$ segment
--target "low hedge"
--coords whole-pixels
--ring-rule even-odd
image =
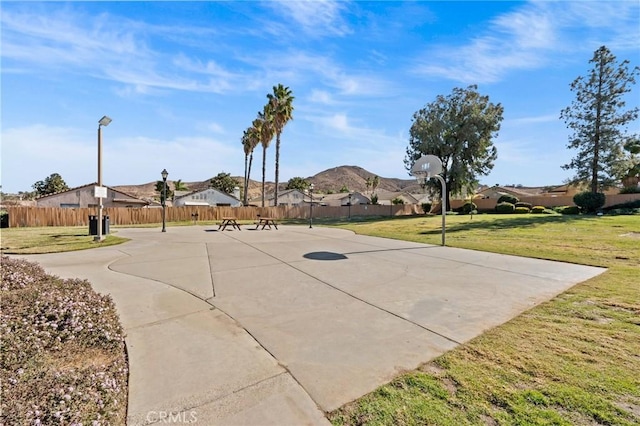
[[[578,215],[580,212],[580,208],[577,206],[564,206],[560,212],[560,213],[564,215]]]
[[[87,424],[91,425],[124,424],[126,415],[128,369],[125,350],[124,333],[111,298],[93,291],[88,280],[62,279],[48,274],[37,264],[23,260],[2,256],[0,299],[0,334],[1,344],[0,378],[2,389],[0,424]]]
[[[546,210],[546,207],[542,206],[533,206],[531,209],[531,213],[539,214],[542,213]]]
[[[502,202],[497,204],[495,208],[495,212],[501,214],[507,214],[514,213],[515,209],[515,205],[511,203],[506,202]]]
[[[514,213],[519,214],[526,214],[530,213],[530,209],[526,207],[520,207],[516,206],[514,212]]]
[[[515,207],[525,207],[530,210],[532,209],[532,204],[527,202],[517,202],[516,204],[515,202]]]
[[[508,194],[503,194],[505,195],[500,196],[497,201],[498,204],[505,202],[512,204],[514,204],[514,205],[519,202],[519,199],[516,197],[512,195]]]

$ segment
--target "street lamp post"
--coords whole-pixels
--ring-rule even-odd
[[[313,194],[312,194],[314,187],[313,182],[309,187],[310,203],[310,207],[309,224],[309,228],[312,228],[312,222],[313,212],[312,208],[313,204]]]
[[[348,219],[350,222],[351,216],[351,207],[352,199],[352,195],[350,192],[349,196],[348,209]]]
[[[162,173],[161,174],[163,181],[163,185],[162,206],[162,232],[166,232],[166,188],[167,184],[166,183],[168,175],[167,169],[163,169]]]
[[[97,186],[100,188],[99,191],[102,191],[102,135],[101,128],[104,126],[108,126],[112,120],[112,119],[105,115],[99,120],[98,133],[98,167]],[[103,204],[102,198],[104,194],[102,193],[95,193],[98,197],[98,211],[97,234],[93,241],[100,242],[104,240],[102,233],[103,229],[102,228]]]

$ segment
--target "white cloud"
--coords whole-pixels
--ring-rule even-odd
[[[551,114],[536,116],[524,117],[516,118],[505,120],[505,123],[508,123],[512,125],[533,124],[540,123],[544,123],[557,122],[559,119],[559,113],[555,114]]]
[[[345,10],[348,3],[344,1],[321,0],[295,1],[284,0],[286,1],[270,2],[274,10],[285,15],[285,18],[294,20],[308,35],[320,37],[326,35],[343,36],[352,33],[346,21],[342,18],[341,13]]]
[[[106,185],[137,184],[146,183],[159,179],[159,172],[165,167],[173,177],[185,181],[197,181],[212,177],[223,170],[234,175],[243,175],[243,155],[241,144],[229,144],[211,137],[195,136],[186,137],[181,136],[166,140],[145,137],[103,138],[103,181]],[[20,128],[2,129],[2,185],[5,192],[29,191],[32,184],[47,177],[52,173],[59,173],[71,188],[97,181],[97,141],[94,133],[71,128],[52,127],[37,124]]]
[[[602,44],[621,46],[637,50],[637,41],[640,36],[637,19],[639,8],[637,2],[532,2],[496,18],[489,23],[485,32],[473,38],[466,44],[459,46],[431,46],[429,50],[429,62],[420,59],[415,69],[418,74],[433,76],[469,83],[491,83],[499,81],[507,74],[515,70],[537,69],[566,58],[562,56],[568,50],[574,52],[581,49],[591,52]],[[614,35],[608,40],[592,40],[588,30],[595,27],[608,27]]]

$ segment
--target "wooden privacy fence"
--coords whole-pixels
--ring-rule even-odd
[[[242,220],[256,220],[258,216],[280,219],[309,219],[310,210],[308,206],[248,207],[216,207],[194,206],[166,207],[166,222],[192,221],[197,217],[197,221],[216,221],[229,216]],[[7,207],[10,227],[65,226],[88,226],[89,216],[96,216],[96,208],[15,207]],[[338,218],[350,216],[380,216],[384,217],[423,214],[421,205],[360,205],[333,207],[313,205],[313,218]],[[110,225],[158,224],[162,222],[162,208],[104,208],[103,214],[109,217]],[[572,196],[561,196],[555,197],[540,196],[536,197],[522,197],[521,201],[546,207],[574,205]],[[607,194],[605,207],[640,199],[640,194]],[[497,199],[473,199],[479,210],[490,210],[495,207]],[[460,207],[467,200],[451,200],[451,208]]]
[[[181,207],[166,207],[166,222],[193,221],[215,221],[231,216],[241,220],[256,220],[258,216],[280,219],[308,219],[311,212],[309,206],[247,207],[221,207],[181,206]],[[9,227],[68,226],[88,226],[90,216],[97,216],[96,208],[17,207],[8,207],[9,221]],[[421,207],[414,205],[360,205],[333,207],[313,205],[313,218],[337,218],[350,216],[398,216],[418,214],[422,213]],[[103,215],[108,216],[110,225],[121,225],[158,224],[162,222],[162,208],[123,208],[103,208]]]

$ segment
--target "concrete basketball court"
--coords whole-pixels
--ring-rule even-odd
[[[60,277],[77,277],[89,279],[97,291],[112,295],[126,331],[130,368],[128,424],[161,424],[171,416],[174,421],[227,425],[277,425],[330,424],[323,415],[377,388],[405,370],[411,370],[577,284],[605,271],[599,268],[356,235],[350,231],[320,227],[280,226],[278,230],[217,230],[216,226],[169,227],[164,234],[157,228],[117,229],[117,235],[133,239],[122,245],[68,253],[26,256]]]

